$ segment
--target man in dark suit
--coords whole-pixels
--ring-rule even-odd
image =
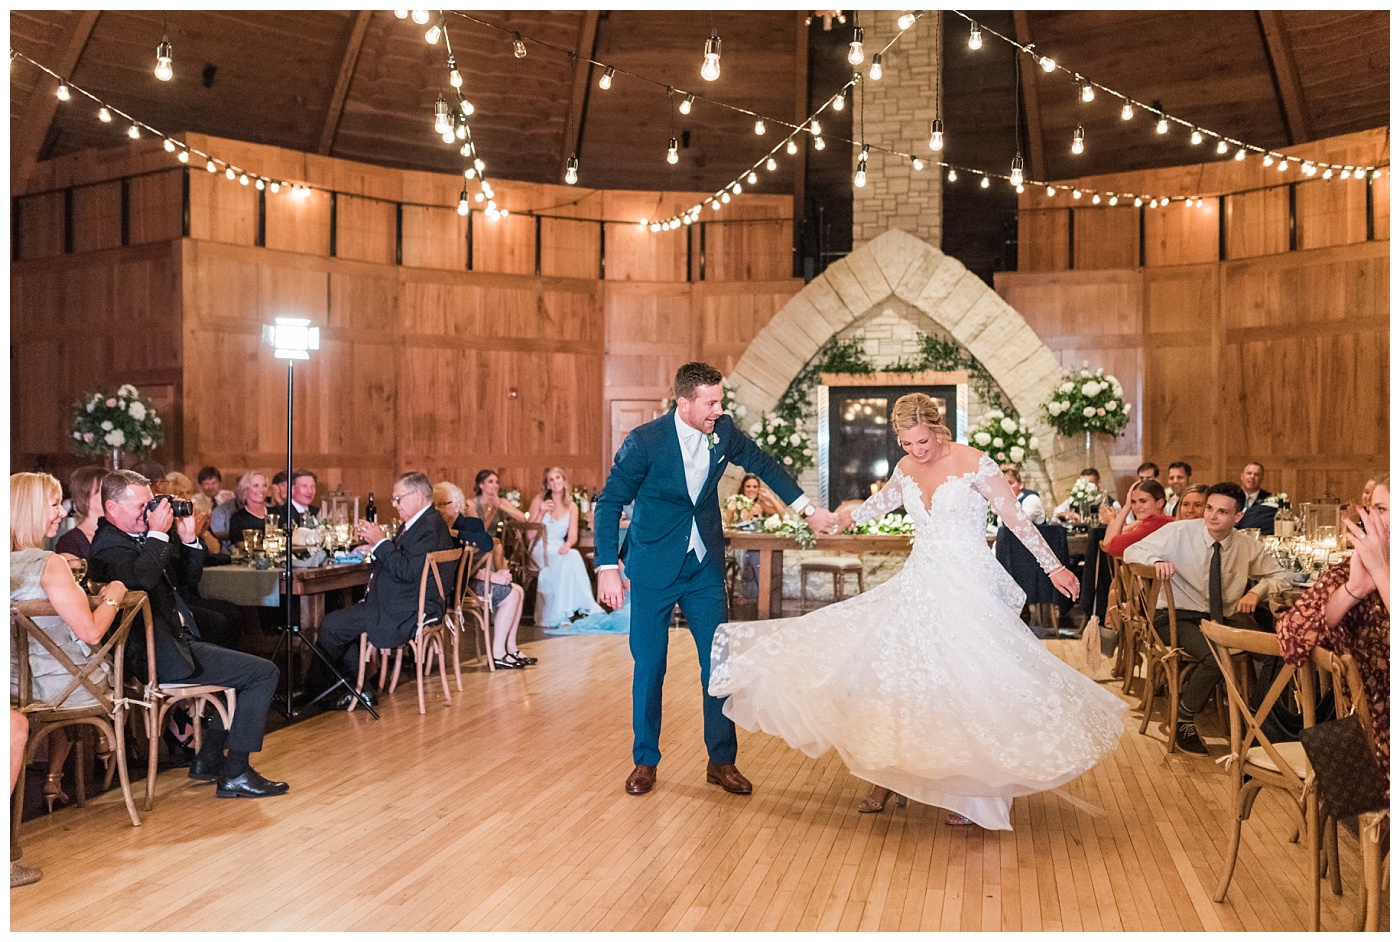
[[[224,730],[217,711],[188,773],[192,779],[217,782],[216,795],[221,798],[270,796],[287,792],[286,783],[267,780],[249,765],[250,754],[261,750],[267,711],[278,681],[278,670],[270,660],[196,640],[197,626],[193,613],[176,589],[177,580],[196,585],[202,572],[205,551],[195,535],[194,517],[181,518],[175,527],[181,546],[169,539],[173,517],[168,500],[150,509],[153,494],[147,479],[130,471],[108,473],[101,484],[104,515],[94,536],[89,564],[91,578],[100,582],[119,580],[129,588],[148,593],[154,626],[156,673],[161,682],[231,686],[237,692],[237,705],[230,729]],[[144,632],[134,630],[127,644],[127,669],[139,677],[145,677],[147,656]]]
[[[708,755],[707,781],[735,794],[749,794],[753,786],[735,767],[737,742],[734,725],[723,713],[723,701],[708,694],[711,646],[716,628],[728,616],[724,583],[724,542],[716,487],[729,461],[754,472],[783,500],[793,506],[819,532],[830,528],[836,517],[810,503],[794,480],[722,413],[722,374],[705,363],[684,364],[675,379],[676,410],[633,430],[615,455],[614,464],[594,511],[599,600],[615,609],[624,603],[618,564],[619,521],[625,505],[635,502],[628,534],[628,572],[632,585],[630,646],[634,661],[633,691],[634,769],[624,785],[628,795],[644,795],[654,787],[658,762],[663,680],[667,662],[668,631],[672,609],[679,602],[697,647],[701,676],[705,738]]]
[[[331,662],[340,666],[341,672],[352,679],[358,674],[359,636],[366,633],[371,644],[382,649],[406,644],[416,629],[419,583],[427,554],[454,548],[454,541],[441,515],[433,510],[433,489],[428,477],[419,471],[399,475],[392,488],[392,502],[404,524],[398,536],[390,540],[379,525],[359,520],[356,533],[371,550],[369,556],[374,568],[364,599],[354,606],[327,614],[319,632],[317,645]],[[429,580],[425,615],[429,621],[442,619],[447,601],[439,596],[434,580]],[[308,689],[321,689],[330,686],[329,672],[321,671],[320,683],[308,680]],[[456,572],[445,567],[442,572],[444,589],[451,592]],[[346,709],[356,694],[348,690],[334,705],[335,709]],[[373,703],[373,691],[366,692]]]
[[[284,528],[289,507],[294,526],[303,526],[308,515],[314,518],[318,516],[319,506],[316,502],[316,495],[318,480],[314,472],[307,469],[297,469],[292,473],[288,499],[286,503],[274,508],[276,519]]]
[[[1251,461],[1245,466],[1240,475],[1240,483],[1245,495],[1244,514],[1235,528],[1240,529],[1258,528],[1263,535],[1272,535],[1274,530],[1274,519],[1278,508],[1263,502],[1273,495],[1262,487],[1265,470],[1261,463]]]

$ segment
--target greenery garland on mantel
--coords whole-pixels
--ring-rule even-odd
[[[843,340],[834,337],[826,342],[794,378],[776,404],[773,412],[790,422],[812,417],[814,409],[812,394],[823,373],[870,375],[877,373],[910,373],[926,371],[968,371],[970,384],[983,404],[990,408],[1000,408],[1011,414],[1015,413],[986,368],[975,358],[954,343],[919,333],[920,352],[916,357],[877,368],[865,352],[863,335],[858,334]]]

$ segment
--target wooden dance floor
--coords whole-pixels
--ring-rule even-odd
[[[255,765],[267,775],[291,781],[290,795],[266,800],[221,800],[177,770],[161,775],[155,809],[132,828],[116,791],[23,825],[24,862],[44,868],[43,881],[11,892],[11,930],[156,931],[259,930],[1297,930],[1305,928],[1308,893],[1304,850],[1289,842],[1282,803],[1266,791],[1247,827],[1228,902],[1211,902],[1230,832],[1226,772],[1211,761],[1166,756],[1157,730],[1139,737],[1135,721],[1114,755],[1081,779],[1057,791],[1016,800],[1011,833],[947,827],[938,809],[914,805],[865,816],[854,809],[865,789],[832,754],[814,761],[769,736],[740,733],[739,766],[756,785],[752,797],[733,796],[705,783],[697,671],[689,635],[673,631],[658,788],[645,798],[622,793],[630,761],[630,663],[625,636],[552,637],[526,646],[542,663],[526,671],[471,670],[449,708],[436,695],[420,718],[411,681],[385,702],[380,723],[361,713],[321,715],[270,735]],[[1322,890],[1322,928],[1350,929],[1357,919],[1359,858],[1354,838],[1342,834],[1343,897]],[[1072,663],[1080,656],[1077,642],[1051,641],[1051,650]],[[1221,731],[1203,730],[1216,756],[1223,754]]]

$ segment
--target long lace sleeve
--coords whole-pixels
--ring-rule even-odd
[[[985,453],[980,459],[977,473],[973,481],[974,488],[985,497],[1004,523],[1028,549],[1047,574],[1063,566],[1031,521],[1024,513],[999,468]]]
[[[902,489],[903,472],[897,467],[886,484],[859,507],[852,511],[853,522],[861,524],[869,520],[884,516],[904,504]]]

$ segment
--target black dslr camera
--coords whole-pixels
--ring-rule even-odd
[[[169,502],[173,516],[178,519],[193,516],[194,510],[192,502],[164,494],[160,494],[153,497],[147,504],[145,509],[148,513],[157,509],[162,501]]]

